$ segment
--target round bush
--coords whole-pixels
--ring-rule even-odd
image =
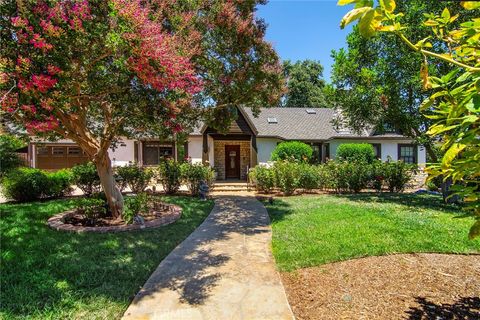
[[[7,174],[2,181],[3,192],[7,198],[10,198],[21,202],[37,200],[49,193],[50,183],[47,174],[41,170],[32,168],[18,168]]]
[[[274,161],[282,160],[302,162],[308,162],[311,160],[313,152],[312,147],[302,142],[296,141],[289,141],[278,144],[272,153],[271,159]]]
[[[154,175],[152,170],[146,168],[140,167],[134,163],[129,165],[116,168],[116,174],[117,184],[119,184],[119,187],[122,191],[127,184],[133,193],[140,193],[144,191],[149,184]]]
[[[85,195],[89,196],[100,191],[101,187],[100,179],[97,172],[96,166],[92,162],[88,162],[88,163],[77,165],[72,168],[73,179],[73,183],[84,192]]]
[[[375,152],[372,145],[367,143],[348,143],[344,144],[340,144],[337,148],[336,155],[339,160],[347,161],[360,162],[372,163],[375,159]]]
[[[255,185],[256,189],[263,192],[268,193],[274,188],[275,184],[275,177],[273,168],[269,168],[265,166],[257,166],[251,169],[248,175]]]
[[[200,181],[205,180],[210,187],[213,183],[214,175],[214,170],[210,166],[206,166],[200,163],[194,164],[186,162],[180,165],[181,179],[187,186],[192,196],[199,195],[199,189]]]

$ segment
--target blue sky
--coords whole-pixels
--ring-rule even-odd
[[[344,14],[348,12],[352,6],[341,7],[336,5],[337,0],[269,0],[268,5],[260,6],[256,14],[265,19],[268,25],[266,39],[272,43],[283,61],[289,59],[294,61],[308,59],[319,60],[324,67],[324,78],[329,80],[331,68],[333,61],[330,55],[332,49],[338,49],[345,46],[345,40],[347,35],[351,30],[351,25],[342,31],[339,27],[340,21]]]

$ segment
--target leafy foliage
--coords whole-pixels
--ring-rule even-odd
[[[477,12],[473,13],[475,18],[455,26],[455,21],[459,18],[459,14],[453,16],[447,6],[441,13],[430,13],[425,15],[424,26],[430,28],[431,36],[411,42],[412,37],[404,32],[405,28],[410,25],[402,22],[403,13],[394,13],[396,5],[394,0],[380,1],[379,6],[372,8],[373,4],[360,0],[349,1],[355,4],[357,9],[362,6],[366,12],[351,19],[346,16],[352,15],[352,11],[344,17],[343,24],[358,20],[360,33],[368,37],[380,32],[392,32],[411,50],[424,56],[420,72],[423,89],[434,89],[432,95],[423,102],[421,109],[434,123],[427,132],[432,136],[441,138],[444,153],[441,163],[428,167],[432,177],[441,175],[445,181],[452,180],[456,184],[455,193],[469,203],[468,208],[477,219],[468,235],[472,238],[480,235],[480,141],[478,137],[480,133],[480,96],[479,92],[480,72],[478,65],[478,55],[480,27]],[[431,59],[446,64],[454,69],[438,77],[429,75],[429,63]],[[461,5],[469,11],[480,7],[478,3],[462,0]],[[430,39],[434,39],[443,45],[434,47]]]
[[[13,199],[17,201],[22,202],[37,200],[42,198],[59,197],[63,196],[71,192],[71,173],[67,170],[63,170],[51,173],[38,169],[22,167],[10,171],[2,180],[2,186],[3,192],[7,198]]]
[[[214,178],[214,170],[209,166],[204,165],[200,163],[194,164],[188,162],[180,164],[181,177],[182,181],[186,183],[191,195],[195,196],[199,194],[199,187],[201,181],[205,181],[208,186],[212,186]]]
[[[133,222],[133,218],[143,211],[147,210],[148,201],[148,197],[146,193],[142,192],[133,196],[129,196],[125,198],[125,213],[123,217],[124,221],[128,223],[132,223]]]
[[[97,170],[95,166],[92,162],[88,162],[88,163],[76,165],[71,169],[73,176],[73,182],[78,188],[82,190],[85,195],[89,196],[100,191],[100,179],[98,175]]]
[[[288,107],[323,108],[327,106],[327,104],[323,90],[325,86],[325,82],[323,78],[323,67],[319,61],[310,60],[298,61],[293,63],[287,59],[283,64],[283,71],[284,75],[287,80],[287,91],[281,106]]]
[[[243,105],[258,111],[260,106],[277,104],[283,91],[283,80],[277,55],[271,45],[264,40],[266,27],[263,21],[254,17],[257,4],[263,4],[262,0],[234,1],[118,0],[62,0],[58,1],[6,1],[0,8],[0,32],[2,43],[0,62],[0,94],[7,97],[2,100],[1,110],[12,122],[33,134],[56,138],[60,137],[74,140],[95,164],[112,212],[117,216],[122,213],[123,198],[115,184],[108,150],[122,136],[134,136],[145,132],[164,137],[189,130],[195,121],[232,105]],[[215,123],[231,121],[231,117],[223,117]]]
[[[302,142],[298,141],[285,141],[287,142],[282,142],[276,146],[271,155],[271,159],[274,161],[281,160],[285,160],[303,162],[308,162],[311,160],[313,152],[312,148],[308,145]]]
[[[292,195],[299,186],[299,164],[295,162],[285,161],[278,161],[274,164],[275,184],[285,195]]]
[[[367,143],[347,143],[341,144],[337,147],[336,155],[340,160],[347,161],[359,162],[372,163],[375,159],[375,153],[372,145]]]
[[[162,184],[164,189],[167,194],[172,194],[176,193],[179,189],[181,184],[181,164],[171,159],[163,160],[159,166],[158,177]]]
[[[256,185],[257,190],[267,193],[271,191],[275,186],[275,177],[274,168],[265,166],[259,165],[249,170],[249,176],[250,180]]]
[[[17,150],[25,145],[22,141],[11,135],[5,134],[1,134],[0,137],[0,178],[6,174],[13,169],[21,165],[22,161],[16,153],[16,149]]]
[[[116,177],[128,186],[132,192],[136,193],[140,193],[144,191],[150,182],[154,175],[153,171],[147,168],[141,167],[136,164],[128,164],[130,165],[118,167],[116,170],[118,177]]]

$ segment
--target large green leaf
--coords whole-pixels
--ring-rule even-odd
[[[465,144],[458,143],[454,143],[446,152],[442,159],[442,168],[448,168],[453,160],[455,159],[460,152],[466,148]]]
[[[340,28],[342,29],[349,24],[354,21],[361,18],[365,13],[369,11],[373,11],[373,9],[368,7],[361,7],[363,8],[354,9],[348,12],[342,19],[340,24]]]
[[[380,25],[381,21],[381,15],[378,14],[377,10],[371,10],[367,12],[366,12],[360,20],[359,25],[358,23],[359,29],[359,31],[361,35],[367,38],[374,36],[376,34],[377,28]]]
[[[469,10],[473,10],[479,8],[480,8],[480,2],[476,1],[462,1],[461,4],[465,9]]]
[[[394,0],[380,0],[380,5],[385,11],[390,13],[394,11],[396,7],[396,4]]]

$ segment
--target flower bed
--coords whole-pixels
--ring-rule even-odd
[[[113,223],[103,226],[86,226],[79,224],[80,225],[73,224],[68,222],[78,215],[78,209],[74,209],[52,216],[47,223],[52,229],[63,231],[81,233],[85,232],[108,233],[128,231],[143,229],[155,228],[173,223],[181,217],[182,211],[181,207],[171,204],[164,204],[162,203],[153,210],[149,212],[149,219],[145,219],[144,224],[125,224]]]

